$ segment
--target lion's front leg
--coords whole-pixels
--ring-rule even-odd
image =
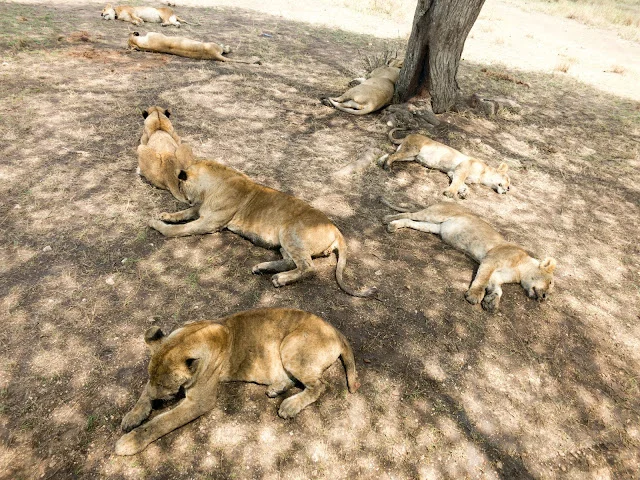
[[[474,279],[470,287],[465,295],[466,300],[473,305],[480,303],[484,299],[486,289],[489,284],[491,277],[494,271],[493,267],[481,263]]]
[[[468,176],[468,162],[463,162],[454,170],[451,182],[448,188],[443,191],[443,194],[448,197],[454,198],[461,192],[463,198],[466,197],[467,189],[466,191],[465,182]]]
[[[144,22],[145,21],[141,18],[133,14],[131,14],[130,18],[130,22],[135,25],[138,26],[143,24]]]
[[[186,398],[174,408],[166,412],[161,414],[124,435],[117,441],[115,451],[117,455],[133,455],[143,450],[152,442],[172,431],[188,423],[212,409],[213,401],[205,401],[194,399]],[[211,399],[215,399],[215,393],[211,392]]]
[[[121,427],[123,431],[127,432],[140,425],[143,421],[147,419],[150,414],[152,409],[151,398],[148,393],[149,383],[147,382],[146,386],[145,386],[141,395],[133,409],[130,410],[124,417],[121,423]]]
[[[200,206],[198,205],[184,210],[172,213],[164,212],[159,215],[159,217],[163,222],[174,223],[191,220],[197,217]]]
[[[169,224],[157,219],[151,219],[148,225],[158,231],[165,236],[170,237],[176,237],[212,233],[220,230],[225,225],[210,221],[206,218],[201,217],[193,221],[183,224]]]

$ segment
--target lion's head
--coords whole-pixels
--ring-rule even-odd
[[[530,266],[523,273],[521,279],[521,284],[530,298],[541,301],[544,301],[553,290],[554,284],[553,274],[556,267],[556,260],[552,258],[547,258],[543,261]]]
[[[107,4],[101,13],[101,17],[105,20],[113,20],[117,19],[117,15],[114,9],[111,4]]]

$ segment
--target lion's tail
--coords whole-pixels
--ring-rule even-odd
[[[352,296],[364,298],[369,297],[375,294],[377,290],[375,287],[365,288],[359,291],[355,291],[345,285],[343,278],[343,274],[346,264],[347,258],[346,254],[347,246],[342,234],[338,230],[337,235],[337,257],[338,257],[336,269],[336,280],[340,288],[348,294]]]
[[[386,206],[392,209],[403,213],[416,211],[420,209],[421,208],[411,207],[407,207],[393,204],[388,200],[384,197],[383,196],[379,197],[380,202]]]
[[[201,24],[192,22],[188,22],[181,18],[177,16],[176,15],[176,20],[181,23],[187,24],[188,25],[201,26]]]
[[[342,343],[342,349],[340,355],[343,365],[345,369],[348,388],[350,393],[354,393],[360,388],[360,383],[358,380],[353,351],[347,339],[341,332],[336,329],[336,331]]]
[[[394,128],[388,132],[388,137],[390,141],[390,142],[396,145],[400,145],[402,143],[403,139],[395,139],[393,134],[398,130],[403,131],[407,129],[401,128]]]

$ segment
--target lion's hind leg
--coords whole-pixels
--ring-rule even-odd
[[[281,239],[283,257],[285,262],[289,258],[296,268],[276,274],[272,278],[272,282],[275,287],[283,286],[297,281],[310,276],[314,274],[315,268],[312,262],[312,257],[310,252],[305,245],[302,239],[295,233],[286,232]],[[273,262],[267,262],[275,266]],[[278,266],[284,266],[284,264],[278,264]]]
[[[306,323],[306,328],[299,328],[287,336],[282,342],[280,353],[283,366],[289,374],[303,384],[304,390],[284,400],[280,406],[278,414],[283,418],[292,418],[308,405],[316,401],[325,390],[326,386],[321,378],[324,371],[337,360],[343,348],[334,331],[325,325],[310,329],[313,324]]]
[[[387,227],[387,230],[392,233],[401,228],[409,228],[428,233],[440,234],[441,229],[441,225],[438,223],[432,223],[414,220],[407,218],[402,219],[394,220],[389,223]]]

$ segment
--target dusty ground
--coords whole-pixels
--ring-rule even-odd
[[[493,316],[463,301],[474,270],[473,262],[429,235],[407,230],[388,235],[379,221],[389,211],[376,200],[379,195],[423,205],[438,201],[448,178],[411,163],[386,172],[372,166],[347,179],[333,174],[371,148],[389,148],[381,115],[353,118],[320,105],[320,96],[342,91],[351,77],[361,73],[360,58],[384,49],[388,40],[245,9],[182,7],[178,12],[202,26],[185,26],[179,33],[231,44],[239,56],[262,56],[264,66],[225,65],[123,50],[130,24],[100,21],[98,3],[30,4],[2,4],[0,85],[0,179],[0,297],[0,477],[5,478],[576,478],[635,478],[640,468],[639,219],[640,109],[638,102],[588,85],[551,68],[515,68],[465,55],[459,78],[463,91],[509,96],[523,105],[523,112],[487,118],[471,113],[447,115],[457,127],[436,131],[435,137],[495,164],[505,160],[513,170],[511,192],[505,197],[475,186],[465,204],[540,257],[551,255],[558,259],[557,290],[549,302],[540,305],[526,298],[520,286],[505,287],[501,313]],[[261,385],[224,384],[216,410],[159,440],[137,457],[123,458],[112,455],[122,416],[132,407],[146,378],[147,353],[141,335],[153,323],[170,331],[186,321],[215,317],[255,306],[300,307],[319,314],[341,329],[352,342],[364,387],[349,395],[339,363],[328,371],[329,392],[292,422],[277,418],[278,400],[267,399]],[[198,154],[222,160],[264,183],[297,195],[330,214],[351,246],[347,275],[350,285],[378,285],[380,301],[352,299],[339,290],[333,278],[335,258],[320,260],[318,277],[276,291],[267,278],[250,275],[250,266],[277,256],[230,233],[168,240],[144,226],[151,216],[180,208],[168,193],[152,188],[134,175],[143,108],[154,104],[173,107],[175,128]],[[530,83],[530,89],[486,74],[485,66]],[[498,33],[477,30],[469,41],[489,42]],[[513,47],[493,41],[497,55]]]

